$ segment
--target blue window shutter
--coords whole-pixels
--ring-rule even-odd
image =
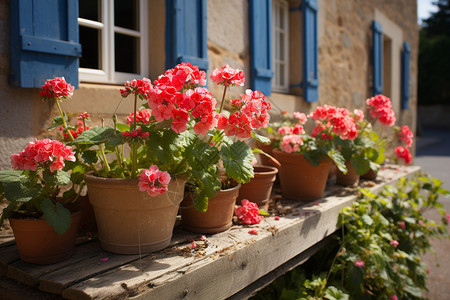
[[[317,0],[303,0],[302,4],[303,18],[303,70],[303,81],[304,97],[307,102],[318,102],[318,86],[319,88],[318,79],[318,34],[317,19],[318,5]]]
[[[183,62],[188,62],[193,65],[197,65],[201,70],[208,70],[207,45],[207,15],[206,0],[166,0],[166,18],[167,22],[166,33],[166,68],[172,68],[177,64]]]
[[[402,82],[401,91],[402,99],[401,103],[402,109],[408,109],[409,107],[409,101],[410,93],[409,89],[410,73],[410,56],[411,48],[409,43],[405,42],[404,42],[403,46],[402,59]]]
[[[382,28],[380,23],[373,21],[372,25],[373,37],[373,54],[372,52],[373,58],[373,96],[383,93],[383,69],[382,62],[383,64],[382,49],[383,45],[382,44]]]
[[[251,67],[251,88],[254,90],[258,90],[267,96],[271,95],[271,80],[273,76],[272,68],[271,39],[271,9],[272,7],[271,0],[250,0],[250,45]]]
[[[40,88],[46,80],[56,77],[63,77],[74,86],[78,88],[78,78],[79,58],[81,54],[81,46],[79,42],[77,17],[78,19],[78,0],[15,0],[10,2],[11,72],[10,81],[12,86],[28,88]]]

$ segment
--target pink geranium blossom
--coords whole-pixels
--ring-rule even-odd
[[[411,147],[413,142],[413,134],[407,125],[401,127],[399,132],[398,135],[398,139],[404,142],[407,147]]]
[[[253,235],[257,235],[259,230],[258,228],[253,228],[249,230],[248,233]]]
[[[87,112],[83,112],[81,113],[80,114],[77,118],[78,118],[78,120],[88,119],[87,120],[90,118],[90,114],[87,113]]]
[[[306,114],[298,112],[294,112],[293,114],[294,118],[296,118],[301,125],[303,125],[307,122],[308,118],[307,118]]]
[[[40,91],[41,101],[52,99],[69,98],[73,95],[74,87],[70,84],[66,82],[64,77],[56,77],[53,79],[48,79],[42,87],[42,90]]]
[[[234,85],[243,86],[245,81],[245,77],[243,71],[236,69],[231,68],[229,65],[224,65],[220,70],[218,69],[213,70],[210,76],[210,77],[215,83],[220,84],[224,84],[222,85],[227,86]]]
[[[393,247],[397,247],[399,244],[400,243],[396,240],[392,240],[391,242],[390,240],[390,245],[395,246]]]
[[[354,264],[356,267],[363,268],[365,267],[365,265],[364,261],[358,259],[358,260],[355,261]]]
[[[11,154],[11,160],[13,169],[36,171],[39,166],[45,168],[49,167],[51,172],[62,170],[65,165],[64,161],[75,161],[75,154],[70,146],[64,146],[64,144],[58,141],[47,139],[39,140],[35,139],[34,141],[30,141],[27,147],[18,154]]]
[[[170,182],[171,178],[168,172],[164,172],[160,171],[156,165],[152,165],[149,169],[143,169],[139,177],[139,181],[138,185],[140,191],[146,191],[149,195],[153,197],[164,193],[167,191],[169,182]]]
[[[406,164],[407,164],[411,163],[412,159],[412,155],[410,153],[408,148],[399,146],[400,147],[396,147],[395,150],[397,160],[403,159]]]
[[[235,213],[238,218],[245,224],[249,225],[254,224],[258,224],[263,218],[264,217],[259,215],[259,210],[257,204],[249,201],[250,200],[244,199],[241,202],[242,206],[240,206],[235,209]]]
[[[286,135],[285,137],[284,135],[280,146],[282,151],[289,153],[297,152],[300,150],[300,146],[303,145],[303,141],[301,136],[299,135]]]
[[[393,126],[396,120],[395,113],[392,108],[391,100],[387,97],[383,95],[377,95],[366,100],[366,104],[368,105],[370,114],[374,118],[378,118],[381,124],[388,126]]]
[[[138,123],[145,124],[149,124],[150,122],[151,113],[150,112],[148,109],[144,109],[136,112],[136,122]],[[129,127],[134,120],[134,113],[130,113],[127,117],[127,123]]]

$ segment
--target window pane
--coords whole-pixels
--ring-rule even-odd
[[[280,64],[279,69],[280,67],[279,80],[279,84],[280,86],[284,86],[286,85],[285,80],[286,80],[285,77],[285,68],[283,64]]]
[[[139,22],[138,13],[139,9],[137,0],[114,0],[114,22],[115,26],[139,31]]]
[[[79,32],[80,42],[82,46],[82,56],[80,59],[80,67],[84,68],[97,69],[101,69],[100,61],[99,58],[100,32],[99,30],[82,26],[79,26]]]
[[[82,18],[90,20],[97,21],[101,22],[99,5],[98,0],[79,0],[79,17]]]
[[[140,57],[139,48],[139,39],[135,37],[125,35],[117,33],[115,33],[115,71],[120,72],[130,73],[134,73],[139,74],[140,72],[139,67],[139,63],[138,58]]]
[[[280,47],[279,52],[279,57],[281,61],[285,61],[285,45],[286,47],[285,34],[281,32],[279,34],[279,45]]]

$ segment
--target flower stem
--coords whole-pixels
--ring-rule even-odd
[[[72,142],[74,139],[74,138],[69,129],[68,131],[67,124],[66,124],[64,115],[60,106],[59,101],[57,98],[56,101],[57,107],[62,118],[63,126],[65,130],[67,130],[67,132]]]
[[[105,164],[106,170],[109,172],[111,170],[109,165],[107,161],[106,155],[105,154],[104,149],[102,144],[99,145],[100,152]]]
[[[228,86],[224,86],[224,90],[222,99],[221,104],[220,110],[219,111],[219,115],[222,111],[224,106],[225,98],[226,93],[227,89]]]
[[[131,176],[132,178],[136,178],[137,177],[136,172],[137,174],[137,145],[136,143],[132,143],[131,148],[132,146],[131,160],[132,158],[132,171]],[[137,101],[138,95],[137,91],[135,91],[134,106],[134,113],[133,124],[131,130],[131,131],[136,130],[136,123],[137,105]]]

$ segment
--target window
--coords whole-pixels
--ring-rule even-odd
[[[146,0],[79,0],[79,16],[78,21],[80,42],[82,46],[82,54],[79,71],[80,81],[110,83],[119,83],[139,77],[148,76],[148,49],[147,18],[146,13],[148,12]]]
[[[274,75],[272,79],[272,89],[276,92],[289,92],[289,3],[285,0],[274,0],[272,3],[272,54],[273,56],[272,61],[273,65],[272,68]]]

